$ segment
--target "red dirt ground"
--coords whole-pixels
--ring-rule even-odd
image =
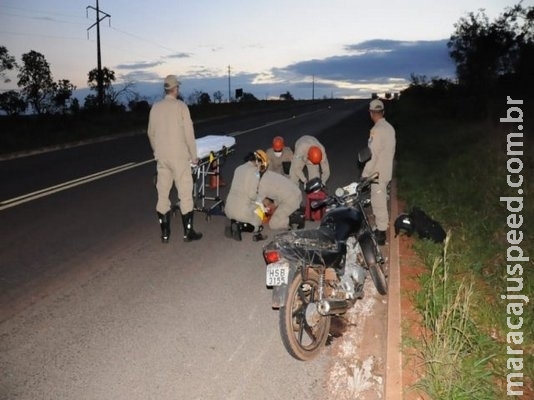
[[[419,289],[418,280],[419,275],[425,271],[425,267],[412,248],[414,239],[403,235],[399,237],[399,256],[401,299],[401,320],[402,322],[401,331],[403,339],[402,352],[402,363],[403,367],[402,376],[402,383],[404,396],[404,400],[426,400],[429,398],[412,387],[422,375],[423,371],[421,360],[416,354],[416,350],[407,346],[404,339],[407,334],[413,339],[421,336],[421,317],[414,308],[413,299],[413,293]]]

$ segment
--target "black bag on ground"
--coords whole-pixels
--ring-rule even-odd
[[[424,211],[417,207],[413,207],[409,215],[413,223],[415,230],[420,238],[429,239],[437,243],[443,242],[446,237],[445,231],[441,225],[436,221],[430,218]]]

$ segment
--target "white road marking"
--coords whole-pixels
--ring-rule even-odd
[[[153,159],[136,163],[132,162],[93,174],[46,188],[27,194],[0,202],[0,210],[2,210],[22,204],[31,201],[84,184],[93,181],[143,165],[153,161]]]

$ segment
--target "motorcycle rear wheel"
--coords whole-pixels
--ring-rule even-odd
[[[314,309],[315,303],[318,299],[318,281],[312,278],[303,280],[302,274],[297,273],[288,288],[288,293],[285,304],[279,309],[279,325],[282,341],[289,354],[295,358],[302,361],[307,361],[313,359],[319,355],[326,342],[329,334],[331,318],[330,316],[322,316]]]

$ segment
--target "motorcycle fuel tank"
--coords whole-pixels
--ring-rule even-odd
[[[358,233],[362,226],[363,218],[361,212],[353,208],[347,207],[341,207],[328,211],[323,217],[320,223],[320,227],[327,227],[333,231],[335,236],[336,241],[346,241],[350,235]]]

